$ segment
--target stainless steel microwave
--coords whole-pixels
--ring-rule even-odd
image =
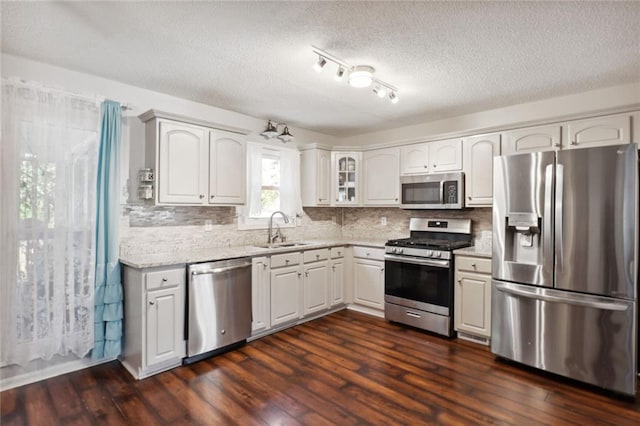
[[[401,187],[401,203],[400,207],[404,209],[460,209],[464,208],[464,172],[453,172],[451,173],[404,176],[400,177]]]

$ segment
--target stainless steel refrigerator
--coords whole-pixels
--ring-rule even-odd
[[[492,270],[492,352],[498,356],[625,394],[636,395],[637,345],[638,203],[638,146],[631,144],[553,152],[541,152],[497,157],[494,162],[493,247]]]

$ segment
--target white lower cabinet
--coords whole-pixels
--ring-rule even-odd
[[[302,283],[302,275],[299,264],[294,266],[288,266],[272,269],[270,274],[271,290],[271,326],[275,326],[299,319],[302,313],[301,305]]]
[[[258,257],[252,259],[252,336],[270,329],[270,277],[268,257]]]
[[[330,259],[329,263],[330,273],[330,305],[331,307],[345,303],[345,285],[344,281],[345,271],[345,260],[344,262],[345,247],[335,247],[330,249]]]
[[[374,309],[375,313],[379,314],[384,312],[384,249],[367,247],[361,247],[357,246],[353,248],[353,279],[354,287],[353,300],[354,304]]]
[[[120,361],[135,378],[140,379],[180,365],[185,354],[186,345],[184,335],[185,305],[184,301],[186,270],[184,265],[177,266],[139,269],[125,266],[123,271],[124,283],[124,308],[125,312],[124,345]]]
[[[455,277],[454,304],[454,327],[460,337],[487,344],[491,336],[491,259],[477,257],[456,255],[455,260],[456,264]]]

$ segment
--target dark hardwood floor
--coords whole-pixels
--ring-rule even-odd
[[[458,340],[448,340],[351,311],[342,311],[249,343],[240,349],[188,366],[183,366],[141,381],[135,381],[117,361],[3,392],[1,396],[1,425],[58,425],[181,424],[345,424],[514,424],[521,425],[544,424],[640,424],[640,403],[496,359],[486,347]]]

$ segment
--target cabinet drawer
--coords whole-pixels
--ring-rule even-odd
[[[344,257],[345,251],[345,247],[341,246],[342,247],[334,247],[330,249],[330,256],[332,259],[336,258],[340,258]]]
[[[304,263],[314,262],[328,259],[330,254],[330,249],[318,249],[314,250],[303,251],[303,255]]]
[[[363,258],[377,260],[384,260],[384,249],[380,248],[364,247],[355,246],[353,249],[353,256],[359,258]]]
[[[180,285],[184,282],[185,274],[185,269],[170,269],[168,270],[164,270],[149,272],[146,273],[146,288],[147,290],[172,287]]]
[[[461,271],[475,272],[480,273],[491,274],[491,259],[472,257],[460,256],[455,258],[456,268]]]
[[[271,262],[270,264],[271,268],[276,268],[280,267],[297,265],[301,263],[302,257],[300,252],[294,252],[292,253],[288,253],[273,255],[271,257]]]

